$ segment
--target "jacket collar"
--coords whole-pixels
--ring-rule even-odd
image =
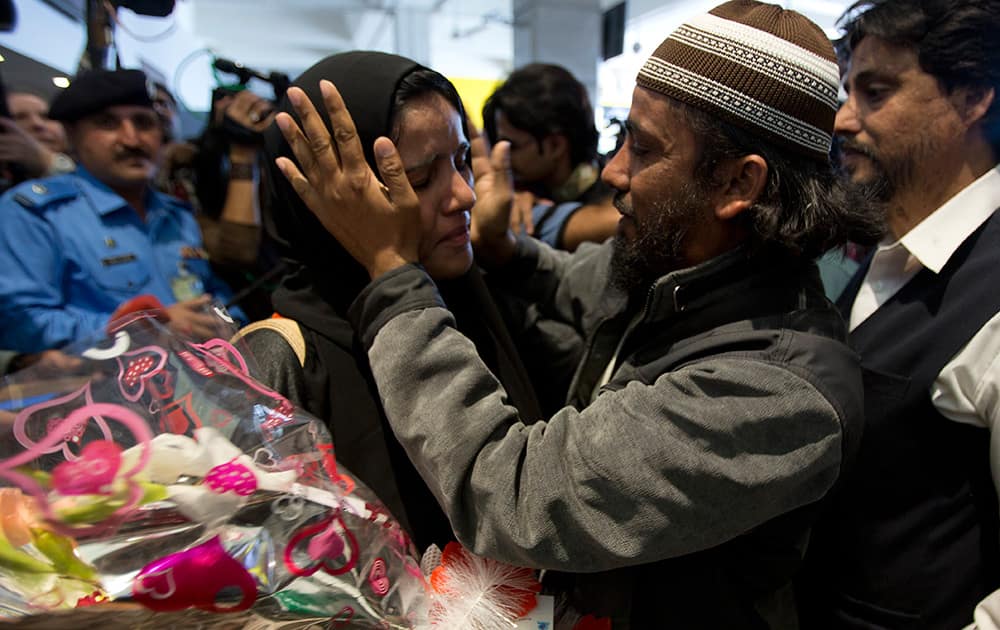
[[[787,255],[766,251],[754,251],[746,244],[695,266],[674,271],[658,279],[651,288],[647,297],[644,321],[654,321],[681,314],[691,314],[715,307],[738,308],[749,300],[762,305],[769,310],[785,310],[800,308],[803,275],[816,276],[805,282],[819,282],[815,266]]]
[[[129,204],[118,194],[88,171],[83,166],[79,166],[76,171],[79,178],[78,182],[82,193],[90,202],[91,208],[101,217],[123,209],[130,208]],[[146,211],[148,215],[161,206],[166,207],[170,204],[160,203],[159,197],[155,195],[151,187],[147,186],[146,191]]]

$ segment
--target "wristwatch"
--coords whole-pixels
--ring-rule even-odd
[[[48,173],[50,175],[69,173],[74,171],[76,167],[74,160],[64,153],[58,152],[53,154],[50,163]]]

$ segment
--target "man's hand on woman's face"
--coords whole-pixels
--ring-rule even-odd
[[[471,237],[477,260],[488,265],[502,265],[512,256],[514,247],[514,236],[511,230],[512,214],[512,203],[514,199],[513,180],[510,167],[510,142],[500,141],[490,150],[485,139],[470,121],[468,125],[471,138],[472,167],[475,180],[475,191],[477,200],[471,212]]]
[[[325,227],[357,261],[365,267],[373,279],[405,264],[418,261],[418,250],[421,231],[420,226],[419,201],[408,181],[403,163],[392,141],[385,137],[378,138],[373,146],[376,162],[385,185],[380,183],[366,161],[354,123],[339,93],[330,81],[320,81],[320,88],[331,125],[332,135],[305,93],[295,86],[286,93],[301,121],[301,128],[288,113],[281,113],[275,118],[278,126],[294,153],[297,163],[285,157],[277,158],[276,164],[299,196]]]

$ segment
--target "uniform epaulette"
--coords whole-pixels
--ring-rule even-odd
[[[72,199],[81,194],[78,188],[68,177],[56,177],[24,183],[14,195],[14,200],[28,209],[39,209],[57,201]]]
[[[194,212],[192,205],[187,201],[181,199],[170,195],[164,195],[165,203],[170,206],[177,209],[189,212]]]

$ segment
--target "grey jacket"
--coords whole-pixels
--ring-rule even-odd
[[[713,566],[702,586],[748,599],[729,607],[759,609],[741,617],[715,616],[716,621],[702,625],[679,623],[669,627],[738,627],[737,618],[755,628],[772,613],[760,612],[761,602],[788,585],[797,562],[784,566],[784,556],[801,558],[810,518],[801,514],[830,492],[861,429],[862,389],[857,357],[843,344],[844,323],[823,295],[814,265],[737,250],[702,264],[661,277],[636,309],[607,286],[611,243],[579,249],[573,256],[524,239],[515,262],[505,270],[507,284],[521,286],[553,315],[576,326],[590,341],[566,407],[547,420],[518,417],[497,382],[476,357],[474,348],[456,332],[429,279],[418,266],[403,267],[371,284],[354,304],[352,316],[368,347],[371,365],[393,430],[449,516],[458,539],[475,552],[519,565],[575,572],[595,572],[705,554]],[[733,586],[732,568],[714,552],[759,532],[765,533],[759,541],[782,557],[780,570],[761,557],[746,571],[769,573],[745,588]],[[591,403],[590,392],[621,342],[612,377]]]

